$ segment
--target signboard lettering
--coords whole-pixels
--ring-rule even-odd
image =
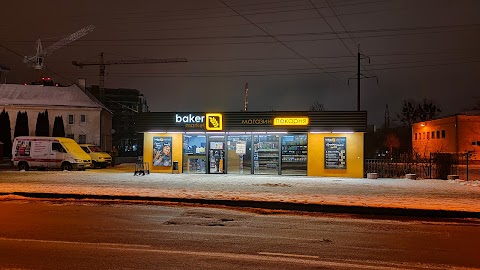
[[[324,169],[346,169],[346,137],[324,137],[325,156],[325,160]]]

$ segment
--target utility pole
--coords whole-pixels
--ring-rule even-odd
[[[368,60],[370,64],[370,57],[369,57],[365,55],[360,52],[360,44],[358,45],[357,60],[357,73],[356,77],[357,81],[357,111],[360,111],[360,106],[361,100],[360,96],[361,90],[361,79],[376,78],[377,78],[377,82],[378,84],[378,80],[377,76],[367,76],[361,73],[361,60],[364,59],[368,59]],[[350,80],[351,79],[355,79],[355,76],[354,78],[349,78],[348,80],[348,84]]]
[[[244,111],[246,112],[248,108],[248,83],[246,83],[245,88],[244,106]]]

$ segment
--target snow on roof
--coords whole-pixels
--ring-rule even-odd
[[[37,85],[0,84],[0,106],[5,105],[42,106],[58,106],[77,107],[100,108],[107,109],[100,102],[93,98],[82,90],[77,85],[73,85],[66,87],[61,87]]]

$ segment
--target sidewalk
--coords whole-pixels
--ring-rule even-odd
[[[412,213],[416,215],[433,215],[448,216],[445,212],[472,213],[469,217],[480,218],[480,181],[442,180],[374,179],[366,179],[319,177],[244,175],[164,174],[157,173],[143,176],[133,176],[133,164],[123,164],[117,167],[101,170],[88,170],[84,172],[50,171],[41,172],[35,171],[0,171],[0,194],[6,195],[13,194],[38,197],[119,199],[168,201],[231,205],[240,205],[244,207],[260,207],[311,211],[358,212],[375,214],[372,209],[377,209],[377,213],[400,215],[404,213]]]

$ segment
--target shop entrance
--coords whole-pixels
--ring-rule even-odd
[[[208,173],[213,174],[221,174],[225,173],[225,136],[210,136],[209,139],[208,163]]]

